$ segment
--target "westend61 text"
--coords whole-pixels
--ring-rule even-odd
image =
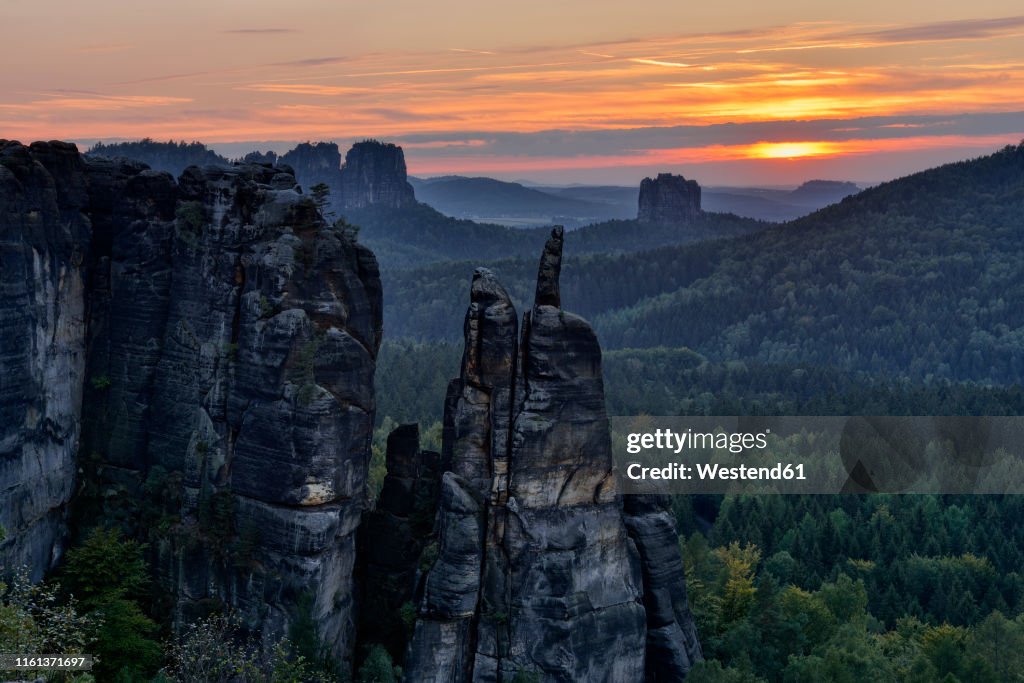
[[[634,462],[627,467],[626,476],[634,480],[688,480],[692,479],[711,480],[805,480],[804,464],[795,465],[779,463],[770,467],[753,467],[745,465],[730,467],[724,467],[717,464],[699,463],[688,465],[673,463],[659,467],[647,467]]]

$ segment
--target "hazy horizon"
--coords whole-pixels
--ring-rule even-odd
[[[716,182],[717,174],[708,172],[709,166],[698,167],[695,173],[687,173],[678,169],[652,166],[650,171],[645,173],[632,169],[614,172],[606,178],[602,177],[602,169],[594,169],[590,172],[575,173],[559,171],[531,176],[511,172],[478,173],[473,171],[459,172],[417,173],[414,160],[410,162],[406,151],[408,176],[425,180],[447,177],[488,178],[536,187],[607,186],[634,187],[644,178],[667,172],[679,173],[698,181],[703,187],[716,189],[745,188],[789,190],[811,181],[853,182],[862,189],[942,165],[987,155],[997,151],[998,147],[980,146],[975,150],[941,150],[930,156],[918,155],[908,158],[906,164],[897,172],[890,166],[869,163],[865,167],[876,175],[854,176],[841,175],[855,166],[846,159],[831,159],[828,166],[837,171],[834,175],[809,175],[781,182],[771,176],[760,179],[755,175],[746,182],[734,175]],[[202,140],[183,139],[176,142],[199,142],[229,160],[236,160],[251,152],[274,152],[280,155],[303,143],[333,142],[338,145],[343,161],[346,150],[354,143],[367,138],[359,138],[347,141],[327,140],[266,141],[206,143]],[[71,140],[84,152],[97,143],[137,142],[138,138],[109,138],[100,140]],[[1005,144],[1024,144],[1024,140],[1011,140]],[[877,174],[881,170],[892,171],[887,175]],[[804,164],[804,169],[815,167]],[[381,142],[393,142],[383,138]],[[169,140],[153,140],[164,143]]]

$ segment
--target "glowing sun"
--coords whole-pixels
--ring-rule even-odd
[[[791,159],[829,155],[837,152],[836,145],[828,142],[820,142],[809,141],[805,142],[761,142],[750,146],[748,153],[749,158],[772,159]]]

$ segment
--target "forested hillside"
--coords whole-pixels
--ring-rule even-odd
[[[881,372],[923,381],[939,379],[1010,382],[1024,374],[1024,307],[1016,305],[1024,296],[1024,147],[1008,147],[992,156],[933,169],[870,189],[800,220],[738,238],[624,254],[592,255],[568,260],[562,294],[568,308],[591,318],[605,348],[689,347],[711,359],[752,359],[768,363],[800,363],[833,366],[849,371]],[[460,330],[448,322],[465,304],[459,299],[472,270],[448,265],[394,274],[386,291],[389,315],[386,324],[391,338],[453,339]],[[529,296],[530,261],[513,259],[489,263],[515,298]]]
[[[389,273],[415,268],[416,275],[435,282],[451,272],[450,261],[470,260],[477,264],[513,257],[532,263],[538,250],[550,232],[550,227],[519,229],[449,217],[422,203],[398,209],[381,207],[346,212],[345,220],[360,227],[359,240],[373,249],[383,269]],[[642,224],[634,220],[615,220],[586,226],[567,233],[564,249],[568,255],[625,253],[752,233],[768,227],[769,223],[727,214],[704,213],[688,224]],[[419,274],[419,269],[434,264],[427,272]],[[536,276],[523,273],[522,280]],[[399,277],[394,280],[399,284],[406,280]]]

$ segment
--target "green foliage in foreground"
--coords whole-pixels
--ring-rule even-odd
[[[394,666],[391,657],[382,645],[373,645],[358,672],[356,679],[358,683],[397,683],[401,677],[401,669]]]
[[[72,599],[60,600],[60,586],[31,582],[27,570],[23,568],[14,572],[7,581],[0,580],[0,652],[7,654],[86,654],[92,652],[88,647],[101,623],[97,617],[79,614],[79,605]],[[91,674],[75,672],[51,672],[46,676],[49,681],[73,681],[83,683],[93,680]]]
[[[875,496],[777,496],[681,497],[674,500],[681,528],[692,530],[681,540],[691,604],[708,662],[695,669],[693,680],[700,682],[922,681],[1009,681],[1024,669],[1024,563],[1023,498],[1016,496]]]
[[[93,530],[82,545],[69,551],[60,573],[65,591],[78,599],[84,612],[102,621],[88,650],[99,658],[94,672],[103,680],[145,680],[159,668],[163,653],[158,639],[159,626],[143,611],[142,605],[148,596],[149,574],[143,555],[145,547],[134,541],[123,539],[118,531],[98,529]]]
[[[326,683],[337,679],[319,670],[286,639],[278,642],[265,652],[253,636],[245,634],[240,620],[235,614],[209,616],[187,626],[179,637],[168,645],[168,666],[161,671],[162,681],[181,683],[219,682],[228,683]]]
[[[762,550],[762,570],[783,585],[792,584],[804,590],[815,590],[845,574],[865,582],[871,615],[891,629],[901,617],[912,616],[934,626],[946,622],[959,626],[973,625],[995,609],[1016,617],[1024,607],[1024,529],[1018,521],[1024,517],[1024,497],[1016,496],[728,496],[722,501],[708,535],[711,543],[722,546],[750,543]],[[677,499],[682,526],[694,530],[700,515],[691,510],[701,504],[700,499]],[[700,562],[701,553],[692,552],[692,560]]]

